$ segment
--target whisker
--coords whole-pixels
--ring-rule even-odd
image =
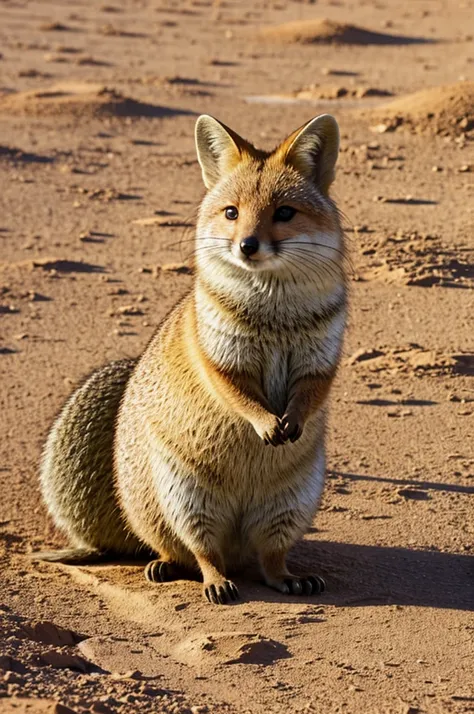
[[[313,275],[317,275],[321,278],[323,275],[330,276],[335,280],[341,280],[341,274],[336,272],[333,268],[331,268],[326,264],[312,257],[305,254],[295,255],[297,253],[297,249],[292,251],[288,248],[281,252],[292,254],[293,260],[292,262],[289,258],[287,254],[284,259],[294,265],[296,260],[298,266],[302,259],[299,255],[304,255],[304,261],[305,267],[309,267]],[[334,261],[330,261],[336,265]]]
[[[324,248],[338,252],[341,256],[345,256],[345,252],[342,250],[333,246],[328,245],[314,242],[309,243],[304,241],[294,241],[291,239],[287,241],[288,245],[292,245],[303,246],[309,250],[313,247],[318,248]]]
[[[178,247],[186,243],[196,243],[205,240],[211,240],[227,242],[228,240],[227,238],[215,237],[209,238],[203,237],[205,238],[200,238],[193,236],[192,238],[186,239],[181,239],[177,241],[163,245],[166,248]]]
[[[329,263],[333,265],[338,271],[342,271],[342,266],[333,259],[328,256],[325,256],[321,254],[315,255],[309,254],[305,249],[296,247],[292,251],[299,254],[305,256],[305,259],[317,265],[322,262]],[[287,250],[292,250],[288,246]]]
[[[196,255],[199,250],[201,252],[205,250],[208,254],[213,252],[216,253],[223,253],[221,246],[197,246],[190,252],[187,255],[183,260],[184,262],[190,258]]]
[[[352,262],[347,254],[342,254],[342,262],[345,268],[351,276],[354,274],[354,266]],[[326,256],[319,254],[317,260],[322,260],[335,262],[328,256]],[[303,246],[299,247],[294,249],[296,250],[305,251],[309,258],[314,256],[308,255],[312,252],[310,250],[306,250]],[[339,265],[336,262],[335,265]]]

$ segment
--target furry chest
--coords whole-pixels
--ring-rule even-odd
[[[262,378],[264,392],[271,406],[277,414],[282,415],[287,405],[288,395],[289,369],[289,355],[287,351],[275,347],[267,349],[264,358],[264,368]]]

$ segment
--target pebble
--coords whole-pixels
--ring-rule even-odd
[[[112,714],[113,710],[104,703],[105,702],[95,701],[97,702],[93,702],[90,711],[99,714]]]
[[[382,351],[375,349],[368,349],[360,348],[359,350],[355,351],[347,361],[348,364],[351,365],[373,359],[384,355]]]
[[[139,316],[144,314],[142,310],[136,306],[132,305],[128,305],[126,306],[122,306],[118,308],[117,308],[116,312],[121,315],[134,316]]]

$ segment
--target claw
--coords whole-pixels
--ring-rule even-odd
[[[287,416],[286,415],[281,419],[281,424],[282,434],[285,440],[289,440],[293,443],[298,439],[299,439],[302,433],[302,428],[297,422],[293,427],[290,432],[290,424]]]
[[[279,581],[277,578],[276,582],[268,582],[266,583],[278,590],[284,594],[288,594],[306,597],[323,593],[326,589],[326,585],[324,579],[317,575],[311,575],[300,577],[292,576],[284,577]]]
[[[326,585],[324,579],[319,576],[308,576],[307,580],[312,586],[312,594],[319,594],[323,593],[326,589]]]
[[[214,604],[220,604],[224,605],[239,598],[239,594],[235,585],[230,581],[224,581],[224,583],[216,586],[214,583],[204,587],[204,593],[208,601]]]
[[[214,584],[211,584],[211,585],[205,588],[205,592],[207,599],[211,602],[215,604],[219,604],[218,594],[216,588]]]
[[[302,434],[302,430],[300,426],[298,425],[297,424],[294,430],[289,436],[290,441],[293,443],[298,440],[301,436]]]
[[[238,591],[235,585],[230,581],[226,581],[225,586],[226,587],[226,591],[230,599],[234,601],[238,599]]]
[[[303,588],[302,584],[300,580],[296,578],[292,579],[286,579],[285,582],[289,587],[290,592],[295,595],[299,595],[302,594]]]
[[[172,579],[171,572],[169,564],[166,561],[154,560],[149,562],[146,566],[144,571],[145,577],[148,581],[156,583],[162,583],[170,581]]]

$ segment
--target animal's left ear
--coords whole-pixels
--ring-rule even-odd
[[[277,151],[283,155],[285,163],[290,164],[307,178],[315,182],[323,194],[327,195],[329,188],[335,177],[335,165],[337,160],[339,148],[339,127],[333,116],[326,114],[312,119],[289,136],[280,146]]]

